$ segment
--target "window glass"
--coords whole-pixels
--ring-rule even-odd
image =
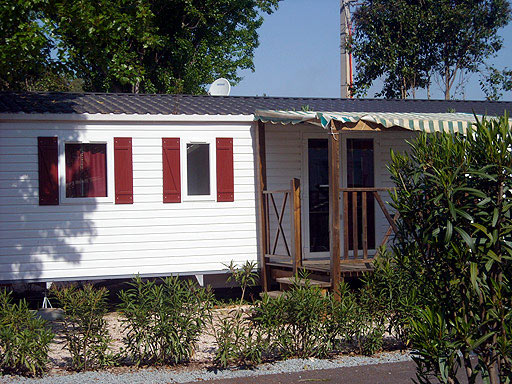
[[[372,139],[347,139],[347,187],[352,188],[370,188],[374,187],[374,148]],[[367,221],[367,242],[369,249],[375,249],[375,210],[374,197],[372,193],[366,193],[367,201],[367,207],[366,211]],[[362,219],[363,214],[362,209],[362,193],[357,193],[357,215],[358,247],[359,251],[363,248],[362,239],[363,224]],[[349,205],[348,215],[349,229],[349,249],[354,249],[353,240],[353,230],[352,225],[353,221],[352,194],[351,192],[348,199]]]
[[[209,144],[189,144],[187,146],[187,192],[189,196],[210,195],[210,167],[209,148]]]
[[[309,178],[308,182],[309,192],[309,224],[310,252],[328,252],[330,247],[329,240],[329,204],[328,143],[328,139],[308,139],[308,172]]]
[[[107,197],[107,179],[106,175],[107,171],[106,156],[106,144],[89,144],[78,143],[74,144],[65,144],[66,184],[66,198],[96,197]]]

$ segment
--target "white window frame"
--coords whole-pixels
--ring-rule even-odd
[[[115,188],[114,181],[114,156],[113,137],[109,137],[101,135],[84,135],[75,139],[67,140],[65,138],[59,137],[59,187],[60,203],[72,205],[103,203],[114,203]],[[107,197],[82,197],[70,198],[66,197],[66,173],[65,150],[65,144],[106,144],[106,149],[107,153],[106,160],[107,174],[106,172],[107,182]]]
[[[180,141],[180,153],[182,200],[185,201],[216,201],[216,182],[217,178],[216,171],[216,137],[181,136]],[[187,144],[209,144],[209,154],[210,176],[210,191],[209,195],[188,195],[188,177],[187,148]]]
[[[304,259],[324,259],[330,257],[330,252],[310,252],[310,234],[309,211],[309,167],[308,144],[309,139],[322,139],[329,140],[329,136],[324,132],[318,132],[314,133],[306,132],[302,134],[302,185],[301,184],[302,191],[301,195],[302,213],[302,228],[304,244],[303,245],[303,251]]]

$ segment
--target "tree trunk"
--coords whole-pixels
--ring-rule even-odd
[[[444,89],[445,100],[450,100],[450,84],[449,67],[447,66],[445,66],[444,80],[445,84],[445,91]]]

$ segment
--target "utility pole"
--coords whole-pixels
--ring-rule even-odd
[[[350,90],[349,88],[353,81],[352,56],[347,50],[347,41],[351,34],[351,20],[349,4],[355,0],[340,0],[340,56],[341,64],[340,68],[341,80],[341,98],[351,98]]]

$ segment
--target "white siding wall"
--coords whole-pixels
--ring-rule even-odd
[[[139,273],[157,275],[217,271],[225,269],[224,263],[257,260],[254,156],[253,151],[253,123],[211,122],[186,123],[172,122],[98,122],[0,121],[0,280],[26,279],[41,280],[128,276]],[[108,137],[132,137],[134,201],[133,205],[118,205],[111,203],[75,203],[47,206],[38,206],[38,174],[37,137],[58,135],[60,143],[66,140],[79,140],[83,135],[92,136],[96,134]],[[196,139],[203,137],[232,137],[234,141],[234,176],[235,202],[191,201],[162,204],[162,137],[192,137]],[[64,174],[60,172],[60,183],[64,182]],[[210,149],[215,151],[214,140]]]

